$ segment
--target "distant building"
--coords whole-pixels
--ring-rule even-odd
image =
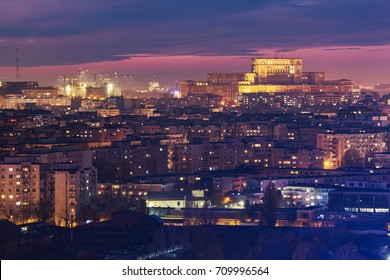
[[[358,152],[362,160],[373,153],[384,152],[386,151],[386,144],[387,134],[384,132],[373,132],[362,130],[358,131],[335,132],[323,133],[317,134],[317,147],[323,151],[324,155],[324,168],[329,169],[334,169],[342,166],[343,157],[347,151],[352,149]]]
[[[180,89],[181,97],[185,97],[190,94],[207,94],[212,93],[221,96],[224,102],[237,102],[238,96],[255,93],[270,94],[275,95],[276,93],[297,94],[322,94],[327,93],[340,95],[338,96],[332,96],[331,105],[346,100],[352,99],[342,95],[352,93],[353,86],[352,81],[346,79],[330,81],[325,81],[325,72],[302,72],[303,62],[302,58],[252,58],[251,69],[251,73],[209,73],[206,81],[184,81],[180,83]],[[316,101],[319,102],[327,103],[329,98],[323,98]]]
[[[228,79],[225,79],[222,84],[212,84],[207,81],[184,81],[180,83],[180,93],[181,97],[186,97],[192,94],[198,94],[203,95],[212,94],[217,95],[222,97],[222,101],[227,102],[234,101],[238,93],[238,85],[236,82],[227,84]],[[217,77],[214,81],[219,81]],[[220,75],[216,73],[215,75]]]
[[[321,150],[317,149],[307,149],[285,148],[273,148],[271,152],[271,156],[270,165],[271,167],[288,168],[323,168],[323,156]]]
[[[385,214],[390,212],[390,190],[386,189],[375,189],[353,188],[342,188],[340,189],[331,191],[329,194],[329,210],[345,212],[375,213],[380,214]]]
[[[32,160],[48,166],[48,170],[54,168],[55,164],[63,162],[78,163],[79,167],[84,168],[92,168],[92,150],[79,150],[74,147],[68,146],[69,147],[64,146],[61,148],[53,148],[53,149],[41,147],[39,148],[32,148],[28,150],[24,153],[17,154],[12,157],[5,157],[5,162],[31,161]]]
[[[360,127],[365,126],[365,127],[369,126],[376,127],[387,127],[390,123],[388,115],[380,112],[380,111],[372,109],[367,107],[359,106],[350,106],[350,107],[339,109],[337,117],[339,125],[347,126],[351,126]]]
[[[320,93],[352,93],[352,82],[349,80],[340,80],[330,84],[311,85],[297,84],[245,84],[239,85],[238,91],[241,96],[241,94],[254,93],[294,93],[292,94],[301,93],[307,93],[311,94]]]
[[[0,83],[0,92],[2,92],[8,94],[19,94],[21,93],[23,89],[31,89],[38,88],[39,86],[38,82],[34,81],[11,81],[13,82],[7,81],[5,81]]]
[[[373,160],[375,167],[380,168],[390,168],[390,152],[378,152],[380,153],[375,153],[372,155],[373,159]]]
[[[34,98],[42,98],[55,97],[59,95],[59,91],[58,88],[50,86],[51,87],[47,86],[48,87],[32,87],[22,88],[21,93],[27,97]]]
[[[241,191],[245,189],[246,185],[246,177],[242,175],[226,174],[227,175],[213,176],[212,175],[212,179],[213,187],[217,189],[221,189],[224,193],[235,190],[237,191]],[[197,178],[201,178],[199,177],[195,177],[195,181]]]
[[[381,96],[386,95],[390,93],[390,84],[376,84],[374,87],[374,91],[379,93],[380,95]]]
[[[99,181],[109,181],[116,180],[125,182],[134,177],[141,176],[147,176],[167,174],[168,167],[167,146],[157,142],[143,143],[140,141],[115,142],[112,147],[103,147],[95,149],[93,164],[99,170]]]
[[[325,73],[323,72],[303,72],[302,75],[302,82],[308,84],[321,84],[325,82]]]
[[[70,97],[58,94],[58,89],[54,87],[37,87],[33,88],[21,89],[21,93],[11,93],[5,94],[3,99],[0,102],[0,107],[7,109],[28,109],[29,106],[33,105],[40,108],[47,107],[63,107],[71,105],[71,101]]]
[[[322,206],[328,206],[328,201],[329,191],[336,189],[338,188],[332,185],[310,184],[289,184],[284,186],[281,191],[284,199],[287,203],[289,207],[299,207]]]
[[[98,183],[98,196],[99,200],[104,201],[110,201],[110,199],[117,199],[122,197],[125,198],[133,198],[136,200],[145,199],[148,193],[151,192],[174,191],[174,184],[172,183],[151,184],[151,183],[140,184],[130,183]]]
[[[261,84],[297,84],[302,82],[302,64],[303,60],[298,58],[252,58],[252,72],[256,74],[256,83]]]
[[[119,109],[111,108],[109,109],[97,109],[97,112],[98,116],[106,118],[105,117],[117,116],[120,115],[120,111]]]
[[[370,189],[368,188],[375,189],[386,189],[387,187],[387,182],[385,181],[372,181],[368,179],[367,180],[351,181],[347,181],[345,185],[348,188],[357,188]]]
[[[193,191],[191,192],[149,192],[147,195],[147,207],[150,208],[159,207],[176,209],[187,208],[207,208],[207,206],[210,206],[210,202],[209,198],[205,197],[204,191]]]
[[[207,80],[209,85],[230,85],[233,83],[237,83],[240,81],[246,80],[247,75],[252,74],[250,73],[208,73],[207,76]]]

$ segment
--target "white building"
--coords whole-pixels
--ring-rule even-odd
[[[323,206],[327,206],[328,204],[329,191],[336,189],[337,187],[329,185],[311,184],[296,184],[292,185],[285,185],[281,191],[284,199],[286,200],[288,204],[293,204],[290,206],[297,207]]]

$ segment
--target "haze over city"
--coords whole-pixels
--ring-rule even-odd
[[[390,260],[390,56],[388,2],[383,0],[280,1],[238,0],[117,0],[113,1],[91,0],[3,0],[0,9],[0,195],[0,259],[101,260],[363,260]],[[273,272],[267,266],[257,267],[245,262],[241,268],[234,262],[235,267],[220,267],[216,275],[262,276]],[[133,270],[127,262],[121,276],[136,276],[150,269]],[[211,275],[213,269],[193,268],[188,275]]]
[[[112,1],[92,0],[79,1],[73,0],[3,0],[0,15],[1,30],[0,35],[0,79],[5,80],[15,80],[15,46],[20,45],[20,74],[22,80],[35,80],[47,85],[56,83],[58,75],[76,76],[79,68],[93,72],[116,72],[134,75],[135,81],[147,81],[155,78],[172,86],[176,80],[203,79],[206,72],[241,72],[249,70],[247,61],[251,57],[302,57],[305,62],[305,71],[325,71],[330,79],[344,77],[366,85],[388,82],[390,51],[388,38],[389,22],[387,13],[390,3],[384,0],[365,1],[361,0],[307,1],[289,0],[277,1],[229,0],[201,1],[157,0],[153,1],[127,0]]]

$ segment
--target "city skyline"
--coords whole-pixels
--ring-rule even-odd
[[[305,60],[305,71],[326,71],[329,78],[345,78],[368,85],[376,83],[386,83],[390,68],[387,64],[390,47],[386,38],[389,22],[385,13],[388,3],[382,0],[371,1],[369,6],[365,1],[292,1],[288,0],[275,3],[271,1],[214,1],[210,3],[205,1],[116,1],[112,3],[104,1],[85,1],[72,5],[72,1],[57,0],[51,5],[46,5],[44,0],[21,1],[4,1],[0,23],[5,27],[0,33],[0,49],[3,55],[0,59],[0,79],[16,80],[16,61],[15,46],[20,45],[20,80],[37,80],[46,85],[54,83],[59,74],[76,76],[79,68],[93,72],[116,72],[133,75],[140,80],[158,79],[167,84],[174,84],[175,80],[202,79],[207,72],[244,72],[249,70],[247,62],[250,57],[299,57]]]

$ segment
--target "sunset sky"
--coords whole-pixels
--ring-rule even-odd
[[[206,72],[241,72],[250,70],[250,58],[264,56],[299,57],[304,59],[304,71],[325,71],[327,79],[347,78],[369,85],[376,83],[390,83],[390,0],[309,0],[305,1],[293,0],[115,0],[0,0],[0,79],[16,80],[15,46],[20,45],[20,70],[21,80],[38,80],[42,85],[54,84],[58,75],[76,76],[79,68],[93,72],[116,72],[133,75],[137,81],[157,79],[172,86],[176,80],[195,79],[206,79]]]

